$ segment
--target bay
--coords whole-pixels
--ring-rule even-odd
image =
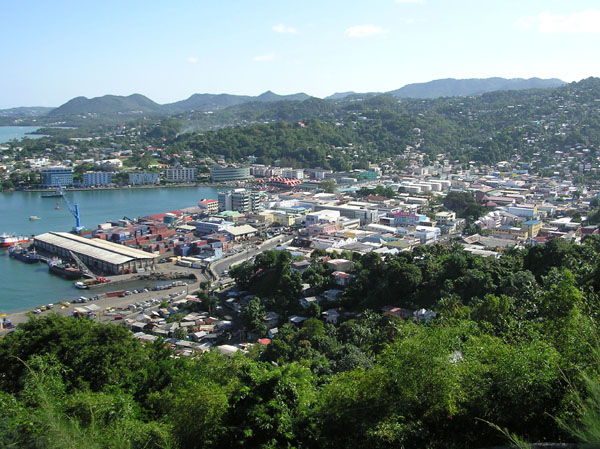
[[[43,135],[29,134],[41,128],[34,126],[0,126],[0,143],[8,142],[13,139],[21,140],[24,137],[26,137],[34,139],[38,138],[43,137]]]
[[[82,224],[86,228],[94,229],[100,223],[125,217],[135,218],[197,205],[202,198],[217,199],[218,190],[211,187],[179,187],[177,188],[146,188],[103,190],[67,191],[66,195],[71,203],[78,203]],[[4,313],[27,310],[39,305],[78,297],[82,293],[74,287],[72,282],[49,274],[46,264],[28,264],[9,258],[6,249],[0,249],[0,313]],[[56,210],[57,198],[41,198],[42,192],[0,192],[0,233],[29,235],[29,236],[50,231],[70,231],[75,224],[75,219],[70,213],[63,199],[59,203],[61,210]],[[38,216],[40,220],[30,221],[29,216]]]

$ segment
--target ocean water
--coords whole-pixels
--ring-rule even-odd
[[[100,223],[125,217],[134,218],[194,206],[203,198],[217,199],[218,190],[211,187],[183,187],[177,188],[122,189],[116,190],[67,191],[66,195],[71,202],[79,204],[82,226],[93,229]],[[49,274],[46,264],[28,264],[9,258],[6,249],[0,249],[0,313],[29,310],[36,306],[79,297],[81,292],[74,287],[72,282]],[[42,198],[40,192],[2,192],[0,196],[0,233],[32,235],[52,231],[70,231],[75,224],[75,219],[70,213],[63,199],[59,203],[61,210],[56,210],[57,198]],[[38,216],[40,220],[30,221],[29,216]]]
[[[27,134],[36,131],[41,127],[29,126],[0,126],[0,143],[4,143],[9,141],[15,139],[19,140],[25,136],[33,139],[42,137],[44,135]]]

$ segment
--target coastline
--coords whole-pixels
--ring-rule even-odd
[[[164,280],[188,279],[189,283],[186,287],[174,286],[163,291],[154,291],[142,292],[122,297],[107,297],[101,294],[98,300],[83,304],[75,304],[71,303],[63,309],[58,301],[51,310],[47,310],[37,314],[33,314],[32,310],[45,304],[41,303],[36,307],[31,307],[25,310],[10,312],[3,314],[12,324],[17,325],[28,321],[29,317],[37,318],[45,316],[51,313],[58,313],[65,316],[71,316],[76,306],[80,307],[91,304],[97,305],[100,309],[97,319],[101,319],[103,313],[109,308],[119,309],[136,302],[142,302],[151,298],[158,298],[164,294],[183,289],[190,293],[197,290],[201,282],[207,280],[211,280],[204,274],[170,264],[157,272],[114,276],[113,281],[116,285],[138,280],[145,277],[157,277],[153,280],[161,280],[160,277],[164,277]],[[94,290],[81,290],[82,296],[94,296]],[[14,328],[4,329],[0,328],[0,336],[12,331]],[[117,291],[125,288],[116,288]]]
[[[212,183],[208,182],[206,183],[194,183],[176,184],[154,185],[121,186],[88,187],[63,188],[64,191],[88,191],[111,190],[149,189],[196,187],[228,188],[238,185],[234,184]],[[22,190],[14,189],[0,190],[0,192],[36,192],[40,193],[49,192],[54,192],[56,188],[32,188]]]

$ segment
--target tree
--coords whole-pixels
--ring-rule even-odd
[[[334,193],[337,191],[337,187],[336,183],[332,180],[331,179],[327,179],[320,182],[319,187],[321,189],[326,193]]]
[[[174,337],[179,340],[183,340],[187,339],[188,335],[187,328],[181,327],[177,327],[174,331]]]
[[[263,336],[266,332],[266,326],[263,319],[266,311],[261,301],[258,297],[253,297],[242,311],[241,318],[244,325],[250,332],[259,336]]]
[[[475,201],[475,197],[470,192],[459,192],[451,191],[446,196],[443,201],[444,206],[449,210],[456,212],[457,216],[463,218],[467,218],[474,222],[476,220],[485,213],[486,209]]]

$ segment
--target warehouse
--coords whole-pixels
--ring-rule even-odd
[[[110,274],[121,274],[129,272],[142,271],[153,269],[156,260],[159,256],[150,253],[96,238],[89,239],[74,234],[62,232],[49,232],[34,237],[34,245],[37,249],[65,258],[70,258],[72,252],[89,268],[97,273]]]

